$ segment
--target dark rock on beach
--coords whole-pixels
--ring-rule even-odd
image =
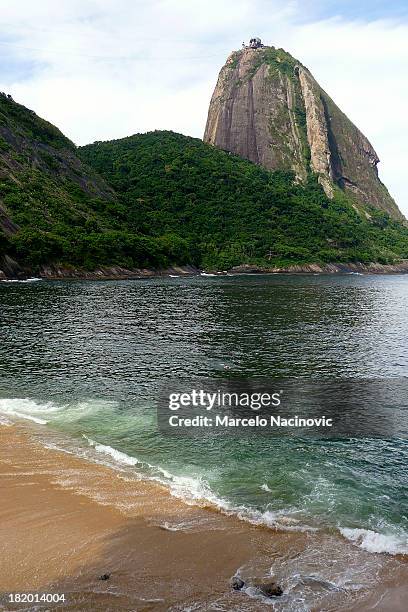
[[[231,579],[231,585],[232,589],[237,591],[242,589],[245,585],[245,583],[242,579],[237,576],[233,576]]]
[[[266,582],[259,583],[255,585],[261,592],[264,596],[269,597],[277,597],[283,595],[283,590],[280,585],[279,585],[274,581],[264,581]]]

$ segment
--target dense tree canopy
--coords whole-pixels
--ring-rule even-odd
[[[408,254],[408,230],[390,219],[388,215],[374,209],[360,210],[339,189],[333,200],[328,200],[315,177],[310,176],[307,184],[296,184],[291,172],[271,172],[238,157],[213,148],[199,140],[170,132],[152,132],[109,142],[94,143],[80,149],[80,156],[108,181],[117,193],[121,204],[122,221],[133,231],[157,238],[164,234],[184,241],[185,248],[174,250],[172,256],[208,267],[224,268],[243,263],[276,265],[304,262],[393,261]]]
[[[333,200],[327,199],[315,176],[310,175],[306,184],[297,184],[291,172],[270,172],[243,159],[212,147],[199,140],[171,132],[152,132],[109,142],[98,142],[78,149],[56,129],[27,109],[4,96],[0,97],[0,256],[6,253],[32,268],[51,263],[94,269],[98,266],[119,265],[129,268],[146,267],[163,267],[173,264],[191,264],[207,268],[222,269],[245,263],[272,267],[297,263],[326,262],[375,261],[389,263],[408,256],[408,230],[377,209],[355,205],[339,188]],[[2,214],[19,230],[15,233],[2,231]]]

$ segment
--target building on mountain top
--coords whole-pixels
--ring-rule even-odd
[[[263,45],[261,39],[257,37],[254,37],[250,39],[249,43],[249,47],[253,49],[261,48],[265,45]]]

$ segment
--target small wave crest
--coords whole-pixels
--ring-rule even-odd
[[[341,534],[347,539],[357,545],[361,548],[371,553],[386,553],[394,555],[400,554],[404,555],[408,554],[408,534],[394,534],[396,533],[382,534],[369,529],[347,528],[340,528]]]
[[[139,463],[139,460],[124,453],[114,448],[107,445],[100,444],[91,439],[84,435],[84,438],[88,441],[89,445],[93,447],[96,452],[104,454],[109,456],[113,458],[117,462],[123,465],[134,466]]]
[[[6,426],[4,427],[12,426],[12,422],[8,419],[6,417],[0,416],[0,426]]]
[[[165,531],[175,532],[180,531],[187,531],[193,529],[196,525],[192,522],[181,521],[176,523],[170,523],[169,521],[165,521],[157,524],[157,527]]]
[[[17,419],[25,419],[41,425],[56,423],[63,425],[70,423],[76,422],[91,415],[106,411],[107,408],[111,409],[116,406],[116,402],[101,400],[77,401],[65,404],[56,404],[52,402],[41,402],[26,398],[4,398],[0,400],[0,414]]]
[[[1,283],[2,282],[7,283],[18,283],[22,284],[27,283],[39,282],[43,280],[42,278],[32,277],[33,278],[21,279],[2,279]]]
[[[45,425],[49,422],[42,417],[44,414],[52,412],[59,409],[57,407],[49,403],[43,404],[39,404],[32,400],[19,398],[11,398],[7,399],[0,399],[0,413],[8,417],[13,417],[21,419],[29,420],[37,424]]]

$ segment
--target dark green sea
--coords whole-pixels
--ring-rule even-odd
[[[242,519],[282,529],[333,532],[369,553],[408,554],[408,442],[400,437],[382,439],[310,440],[255,436],[166,436],[157,431],[156,402],[161,386],[178,381],[259,377],[389,379],[408,377],[408,276],[342,275],[275,275],[160,278],[136,281],[89,282],[0,282],[0,421],[33,419],[45,443],[69,446],[70,451],[129,470],[142,477],[166,483],[171,493],[192,503],[205,499],[225,512],[238,514]]]

